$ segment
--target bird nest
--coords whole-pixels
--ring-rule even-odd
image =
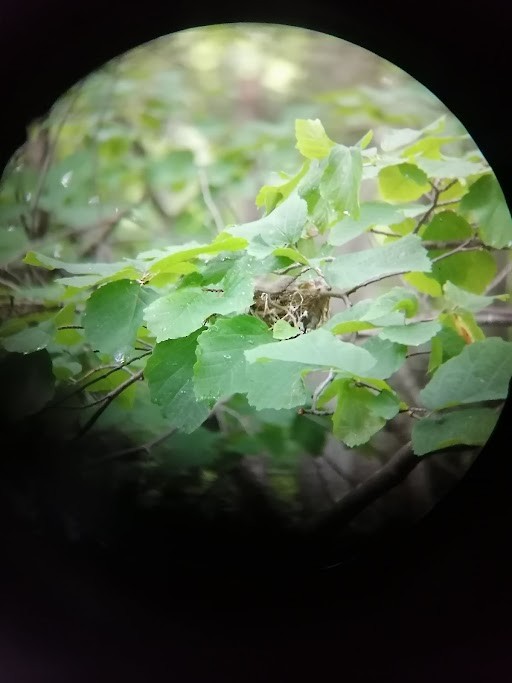
[[[328,319],[330,298],[323,292],[320,283],[316,281],[307,281],[288,287],[282,291],[274,292],[255,289],[254,302],[250,309],[251,314],[257,317],[270,326],[282,320],[297,328],[298,333],[304,333],[320,326]]]

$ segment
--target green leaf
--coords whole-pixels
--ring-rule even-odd
[[[152,402],[161,406],[165,415],[169,417],[169,427],[174,426],[187,433],[191,433],[201,425],[208,416],[210,409],[209,402],[198,400],[194,392],[193,367],[196,360],[196,352],[197,342],[200,332],[195,332],[186,338],[165,341],[157,344],[147,363],[144,373],[148,383]]]
[[[281,360],[289,362],[303,363],[308,366],[337,368],[355,374],[363,374],[373,366],[375,361],[371,354],[353,344],[342,342],[324,329],[320,328],[311,332],[289,340],[267,344],[262,347],[251,349],[244,353],[249,362],[254,363],[260,359]]]
[[[256,198],[256,206],[259,208],[265,206],[265,213],[268,214],[284,199],[286,199],[297,186],[302,178],[306,175],[310,166],[310,161],[306,160],[297,174],[281,184],[277,185],[266,185],[261,188]]]
[[[449,210],[445,210],[435,215],[427,226],[422,234],[423,240],[437,240],[441,241],[454,240],[463,240],[473,234],[473,230],[469,224],[464,218],[453,211]]]
[[[120,280],[106,284],[95,291],[87,301],[84,315],[82,320],[86,339],[94,348],[112,356],[117,359],[123,358],[133,349],[138,330],[142,323],[144,308],[155,295],[152,291],[135,282],[127,280]]]
[[[483,242],[491,247],[502,248],[512,246],[512,219],[504,195],[496,178],[489,174],[478,179],[470,188],[468,193],[462,198],[460,206],[461,211],[466,212],[475,219],[479,226],[479,234]]]
[[[495,410],[488,408],[469,408],[436,415],[432,415],[414,423],[412,431],[412,442],[414,453],[419,456],[455,445],[463,444],[468,446],[477,445],[485,445],[494,430],[499,415]]]
[[[390,341],[409,346],[418,346],[427,342],[441,329],[441,325],[436,321],[413,323],[400,326],[392,326],[384,328],[379,335],[382,339],[386,339]]]
[[[465,139],[469,136],[463,135],[459,135],[457,136],[428,136],[423,138],[412,144],[402,151],[401,156],[413,159],[418,155],[431,159],[436,159],[438,160],[442,158],[441,149],[445,145]]]
[[[361,204],[359,217],[357,220],[348,216],[330,228],[328,239],[329,243],[334,246],[340,246],[357,237],[375,226],[389,226],[404,221],[404,214],[395,206],[382,202],[368,202]]]
[[[416,235],[408,235],[381,247],[340,255],[332,263],[328,263],[324,269],[324,274],[328,283],[332,286],[348,290],[358,287],[365,283],[385,276],[412,271],[430,271],[432,266],[426,251],[421,244],[421,239]]]
[[[430,186],[427,175],[415,165],[407,163],[392,166],[388,166],[380,170],[378,176],[378,183],[380,194],[384,200],[394,203],[412,201],[419,198],[430,190]]]
[[[242,237],[250,242],[246,252],[259,258],[264,258],[272,253],[275,249],[295,244],[301,236],[304,227],[307,221],[307,214],[308,210],[306,201],[299,197],[297,193],[293,193],[268,215],[255,221],[238,226],[228,227],[229,231],[232,235]]]
[[[204,321],[214,314],[229,315],[227,314],[245,312],[253,302],[253,278],[250,261],[244,258],[236,262],[221,281],[223,292],[204,291],[196,286],[177,290],[155,301],[145,309],[144,317],[152,334],[156,337],[158,342],[187,336],[203,325]]]
[[[456,253],[432,264],[432,274],[440,284],[444,284],[449,281],[462,288],[476,294],[480,294],[484,292],[494,277],[497,269],[496,262],[492,255],[486,251],[469,251]],[[431,252],[434,254],[439,252]]]
[[[422,136],[423,131],[406,128],[393,130],[383,136],[381,143],[381,149],[385,152],[391,152],[410,144]]]
[[[309,370],[301,363],[297,363],[274,360],[250,364],[248,368],[248,383],[247,396],[249,403],[258,410],[272,408],[277,410],[288,409],[303,405],[309,401],[311,396],[304,386],[303,375]]]
[[[247,362],[244,351],[254,346],[268,343],[272,341],[272,336],[267,326],[257,318],[247,315],[243,315],[232,318],[217,320],[215,324],[201,334],[199,338],[197,352],[197,362],[194,369],[195,379],[195,390],[198,397],[203,398],[218,398],[236,393],[246,393],[249,385],[248,381]]]
[[[226,233],[220,233],[212,243],[184,249],[183,248],[153,262],[149,268],[149,273],[156,274],[167,272],[182,272],[178,264],[195,258],[200,255],[207,254],[215,254],[224,251],[237,251],[245,248],[247,242],[244,238],[234,237]]]
[[[55,259],[34,251],[29,251],[23,260],[23,262],[29,265],[44,267],[50,270],[59,269],[75,275],[93,275],[109,276],[114,274],[118,271],[127,267],[127,263],[68,263]]]
[[[28,354],[46,348],[51,338],[48,330],[44,329],[42,325],[33,327],[27,327],[12,335],[7,337],[2,340],[2,345],[7,351]]]
[[[351,448],[365,443],[385,425],[386,419],[381,414],[384,410],[384,404],[388,399],[384,400],[367,389],[354,386],[348,381],[338,380],[338,396],[335,411],[332,418],[334,435]],[[397,400],[395,415],[398,410],[398,402]],[[390,412],[388,404],[386,411]]]
[[[22,227],[10,225],[9,227],[0,227],[0,266],[3,266],[17,259],[26,251],[28,244],[28,239],[25,232]]]
[[[362,163],[361,150],[357,147],[346,147],[342,145],[336,145],[330,153],[327,165],[320,182],[320,195],[326,200],[339,212],[358,219],[360,214],[359,203],[359,194],[362,177]]]
[[[296,147],[302,155],[308,159],[320,159],[326,157],[335,143],[329,139],[319,119],[297,119],[295,122],[295,133],[297,141]]]
[[[395,287],[378,298],[363,300],[333,316],[323,327],[331,331],[335,334],[344,334],[343,330],[346,323],[352,322],[371,323],[366,327],[361,327],[358,329],[369,329],[373,327],[381,327],[404,324],[405,320],[405,313],[409,316],[415,314],[418,306],[417,300],[411,292],[402,287]],[[354,329],[346,328],[346,331],[357,331]]]
[[[273,325],[272,332],[273,338],[278,340],[282,340],[289,339],[296,336],[300,333],[300,330],[289,324],[287,321],[280,319]]]
[[[459,355],[449,360],[440,367],[420,394],[421,399],[427,408],[436,410],[456,405],[505,398],[507,394],[509,381],[512,376],[512,342],[507,342],[499,338],[492,337],[466,346]]]
[[[298,250],[290,247],[284,247],[275,249],[272,253],[276,256],[282,256],[288,258],[292,261],[306,265],[309,263],[306,257],[301,254]]]
[[[495,299],[504,300],[508,299],[508,295],[486,296],[478,295],[458,287],[448,280],[444,285],[443,289],[445,298],[452,307],[464,309],[473,313],[478,312],[491,304]]]
[[[421,272],[412,272],[403,275],[404,281],[416,288],[419,291],[432,297],[438,297],[442,295],[442,289],[440,284],[436,279]]]
[[[363,150],[366,149],[369,144],[373,138],[373,132],[374,131],[370,130],[358,141],[357,146]]]
[[[442,364],[443,360],[443,350],[442,341],[440,335],[442,333],[438,333],[431,341],[431,348],[429,356],[429,362],[427,372],[431,374]]]
[[[377,337],[371,337],[364,343],[362,348],[368,351],[375,359],[375,366],[369,371],[368,378],[386,380],[399,370],[406,360],[407,350],[406,346]]]
[[[487,169],[482,163],[477,163],[458,158],[445,158],[441,160],[431,159],[423,157],[415,157],[415,164],[431,178],[447,179],[464,178],[482,173]]]

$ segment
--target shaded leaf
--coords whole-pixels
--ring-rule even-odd
[[[138,330],[142,323],[144,309],[156,294],[136,282],[126,280],[119,280],[107,284],[101,287],[92,294],[86,304],[85,312],[82,318],[86,340],[95,348],[116,358],[122,358],[129,353],[134,346]]]
[[[415,235],[409,235],[381,247],[341,255],[332,262],[327,264],[324,269],[324,274],[328,283],[332,286],[348,290],[359,286],[369,281],[393,274],[398,274],[410,271],[420,271],[429,272],[433,266],[421,244],[421,239]]]
[[[512,342],[507,342],[499,338],[492,337],[466,346],[459,355],[450,359],[439,368],[430,381],[420,394],[421,399],[426,407],[435,410],[460,404],[471,403],[489,400],[502,399],[507,396],[509,380],[512,376]]]
[[[144,373],[148,383],[152,401],[162,407],[164,413],[169,419],[169,427],[174,426],[188,434],[198,428],[208,416],[210,409],[210,404],[206,401],[198,400],[194,392],[193,367],[196,360],[196,352],[197,342],[200,332],[195,332],[189,336],[181,339],[163,341],[157,344],[147,363]]]
[[[430,416],[414,423],[412,431],[412,441],[414,453],[419,456],[448,447],[461,444],[469,446],[476,445],[485,445],[495,428],[499,415],[495,410],[488,408],[469,408]]]

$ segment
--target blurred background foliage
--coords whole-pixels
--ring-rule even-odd
[[[442,103],[410,76],[374,54],[339,39],[314,32],[273,25],[232,24],[197,28],[153,41],[115,59],[79,83],[56,103],[49,115],[29,126],[27,142],[5,171],[0,194],[0,226],[9,231],[13,250],[24,251],[26,238],[37,241],[37,248],[62,259],[80,258],[106,260],[133,255],[146,248],[211,237],[224,225],[249,221],[258,216],[254,200],[259,189],[276,172],[295,173],[300,161],[294,146],[294,119],[319,117],[331,138],[348,145],[354,143],[372,127],[376,141],[390,127],[422,127],[447,112]],[[462,127],[448,114],[447,134]]]

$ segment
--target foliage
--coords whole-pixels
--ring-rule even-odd
[[[298,457],[301,439],[308,442],[328,420],[334,435],[350,447],[367,443],[389,422],[404,412],[411,417],[413,447],[418,456],[450,444],[483,444],[492,430],[512,372],[512,342],[484,334],[476,315],[506,295],[489,296],[497,270],[497,255],[512,245],[512,221],[497,181],[478,151],[451,157],[442,150],[453,138],[443,135],[443,119],[423,129],[394,130],[378,147],[367,148],[371,135],[351,147],[332,141],[319,120],[296,120],[296,146],[303,158],[296,173],[261,189],[256,199],[264,214],[257,220],[225,226],[213,239],[151,249],[113,263],[70,263],[38,250],[30,250],[23,260],[30,268],[57,275],[51,285],[11,288],[14,316],[1,327],[2,367],[15,360],[5,378],[13,385],[13,414],[82,407],[76,414],[82,433],[97,424],[117,422],[137,439],[177,430],[180,439],[205,432],[203,423],[214,414],[224,426],[223,450],[237,453],[269,452],[279,468]],[[429,377],[417,405],[408,405],[393,382],[396,374],[418,350],[429,355]],[[17,232],[2,241],[2,262],[13,262],[26,245]],[[396,286],[371,298],[360,298],[365,287],[389,278]],[[37,399],[21,404],[19,392],[32,381],[37,381]],[[213,466],[220,453],[216,440],[206,450],[200,466]],[[377,187],[376,200],[359,201],[365,187]],[[344,306],[336,313],[325,316],[325,301]],[[27,299],[39,304],[35,311],[22,310]],[[283,434],[295,434],[280,450]],[[311,380],[324,372],[320,383]]]

